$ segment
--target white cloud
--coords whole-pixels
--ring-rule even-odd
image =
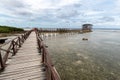
[[[62,6],[69,5],[80,2],[80,0],[61,0],[59,5]]]
[[[16,23],[18,22],[22,23],[22,21],[24,25],[31,23],[31,22],[37,25],[39,24],[46,25],[50,25],[54,24],[54,26],[63,25],[72,25],[79,26],[83,23],[87,23],[100,24],[105,24],[112,25],[116,23],[118,25],[120,21],[120,20],[118,17],[120,13],[120,0],[112,1],[114,0],[1,0],[0,7],[0,19],[4,20],[5,23],[5,20],[7,24],[7,19],[13,21],[14,23],[16,19]]]
[[[100,11],[92,10],[85,10],[81,12],[84,12],[84,15],[89,16],[91,16],[100,15],[104,13],[104,11]]]
[[[46,9],[52,9],[50,8],[54,9],[62,7],[68,5],[73,4],[78,2],[80,0],[55,0],[57,1],[53,0],[22,0],[25,4],[29,5],[31,9],[35,10]]]

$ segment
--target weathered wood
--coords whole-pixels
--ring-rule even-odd
[[[0,80],[44,80],[45,78],[45,72],[43,71],[44,67],[42,66],[41,59],[41,55],[39,55],[37,48],[37,42],[36,37],[34,32],[32,32],[28,38],[21,47],[18,51],[16,55],[17,56],[14,56],[10,59],[8,59],[5,70],[4,71],[0,73]]]
[[[1,50],[0,52],[0,65],[2,66],[0,66],[2,69],[3,71],[4,67],[4,64],[2,59]]]

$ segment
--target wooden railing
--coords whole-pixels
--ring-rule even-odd
[[[10,52],[12,56],[16,55],[16,54],[18,50],[27,38],[31,32],[33,30],[31,30],[27,32],[22,35],[21,35],[17,37],[12,40],[10,40],[10,41],[6,43],[1,46],[0,47],[0,70],[4,70],[6,62],[8,59],[10,54]],[[7,46],[7,47],[4,46],[8,45]]]
[[[46,79],[49,80],[61,80],[60,77],[53,64],[49,54],[46,48],[46,46],[43,42],[42,37],[41,39],[40,34],[38,30],[39,29],[35,29],[37,39],[39,50],[42,55],[42,63],[44,64],[46,72]]]

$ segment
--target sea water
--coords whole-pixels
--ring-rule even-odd
[[[73,35],[65,34],[60,34],[55,37],[56,36],[47,37],[45,40],[46,45],[48,45],[48,51],[52,58],[52,60],[57,70],[60,75],[62,80],[120,80],[120,30],[93,30],[93,32],[81,34],[71,34]],[[86,38],[89,40],[82,40],[82,38]]]

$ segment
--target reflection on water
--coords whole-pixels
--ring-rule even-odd
[[[45,39],[45,43],[48,45],[48,49],[50,54],[59,73],[62,79],[63,80],[120,80],[120,36],[120,31],[107,30],[105,31],[100,30],[96,30],[91,33],[81,34],[69,35],[58,35],[57,37],[53,36],[52,37],[48,37]],[[88,38],[88,41],[83,41],[82,38]]]

